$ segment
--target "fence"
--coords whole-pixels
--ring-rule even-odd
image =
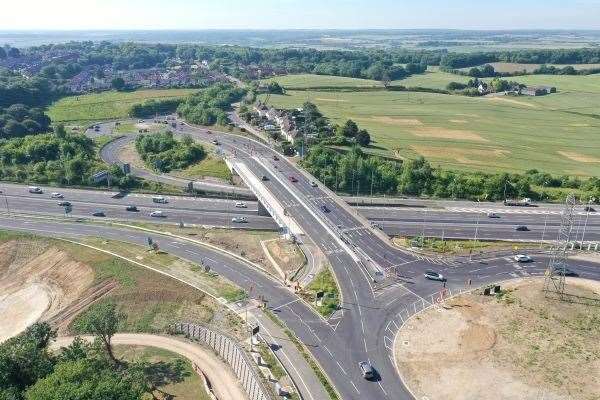
[[[257,371],[253,366],[253,362],[241,347],[230,337],[218,332],[213,331],[203,326],[186,323],[180,323],[173,325],[176,331],[185,335],[186,337],[198,340],[212,348],[224,360],[230,365],[241,383],[250,400],[272,400],[268,392],[263,385]]]

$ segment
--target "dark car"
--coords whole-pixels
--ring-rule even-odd
[[[71,206],[71,203],[67,201],[62,201],[58,203],[58,206],[65,207]]]
[[[294,176],[289,176],[288,178],[290,182],[294,183],[298,182],[297,178]]]
[[[514,228],[516,229],[514,230],[522,232],[529,231],[529,228],[526,226],[520,225],[522,226],[518,226]]]
[[[262,181],[269,181],[269,178],[267,176],[263,175],[261,178]]]
[[[593,207],[589,206],[585,206],[584,209],[584,211],[589,212],[594,212],[596,211]]]
[[[554,267],[554,274],[566,276],[564,277],[577,277],[578,275],[576,272],[569,269],[565,267],[564,269],[560,267]]]
[[[366,380],[372,379],[375,377],[375,373],[373,368],[369,362],[365,361],[361,361],[360,363],[359,361],[359,367],[363,378],[368,379]]]
[[[321,205],[320,208],[324,213],[328,213],[330,212],[329,208],[325,205]]]
[[[212,141],[213,144],[218,146],[220,144],[218,140],[216,140],[216,139]]]
[[[137,212],[140,210],[136,207],[138,206],[133,205],[129,205],[126,207],[126,211]]]
[[[274,161],[278,161],[279,159],[277,155],[273,155],[273,159]]]
[[[95,217],[105,217],[105,215],[104,211],[98,210],[96,211],[95,211],[91,214]]]

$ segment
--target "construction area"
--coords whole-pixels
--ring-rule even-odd
[[[600,283],[578,278],[567,278],[565,291],[568,295],[562,300],[545,295],[543,278],[510,281],[502,286],[502,290],[494,296],[484,296],[480,291],[450,299],[442,306],[432,308],[408,321],[399,331],[395,341],[395,355],[397,367],[406,384],[418,399],[442,400],[501,399],[600,400]]]

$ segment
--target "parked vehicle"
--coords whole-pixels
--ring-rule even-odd
[[[216,139],[212,141],[213,144],[217,146],[220,144],[218,140],[216,140]]]
[[[126,207],[126,211],[136,212],[139,211],[137,207],[138,206],[132,205],[127,205]]]
[[[366,361],[363,361],[359,362],[359,367],[363,378],[367,379],[373,379],[375,375],[374,370],[370,363]]]
[[[153,198],[152,196],[152,201],[155,203],[165,204],[169,202],[168,201],[165,197],[159,196],[154,196]]]
[[[521,231],[526,232],[524,231],[529,231],[529,228],[526,226],[523,225],[515,227],[516,232],[517,231]]]
[[[166,215],[163,211],[159,210],[155,210],[157,211],[152,211],[150,214],[151,217],[161,218],[166,217]]]
[[[29,193],[38,194],[42,194],[43,192],[43,191],[40,187],[34,186],[30,186],[28,189]]]
[[[235,205],[236,208],[247,208],[247,205],[245,203],[241,202],[236,202]]]
[[[530,256],[521,254],[518,254],[514,256],[514,260],[517,262],[521,263],[525,263],[532,262],[533,260]]]
[[[279,159],[277,155],[273,155],[273,159],[274,161],[278,161]]]
[[[52,194],[51,192],[51,198],[60,199],[64,198],[63,194],[57,192],[53,192]]]
[[[440,281],[442,282],[446,280],[444,276],[441,274],[437,272],[433,271],[427,271],[424,273],[424,277],[427,279],[431,280]]]
[[[247,218],[245,217],[234,217],[230,220],[234,223],[247,223]]]

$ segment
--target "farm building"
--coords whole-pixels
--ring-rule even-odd
[[[522,88],[520,92],[522,94],[520,95],[535,96],[540,96],[552,93],[556,93],[556,87],[550,86],[530,86],[528,87]]]

